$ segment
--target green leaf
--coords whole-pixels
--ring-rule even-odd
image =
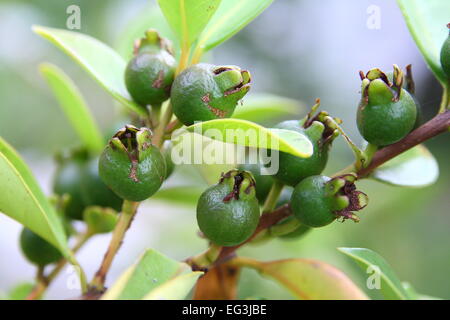
[[[170,204],[195,206],[200,196],[205,189],[200,187],[194,186],[175,186],[177,187],[172,187],[159,190],[156,194],[151,197],[151,200],[155,200],[164,201],[170,202]]]
[[[419,145],[411,149],[390,160],[375,170],[371,176],[373,179],[393,185],[411,187],[421,187],[429,185],[435,182],[439,176],[439,168],[436,160],[424,145]]]
[[[440,52],[445,39],[448,37],[448,29],[446,26],[450,20],[450,1],[434,0],[396,0],[402,12],[410,32],[430,69],[443,86],[448,87],[449,83],[440,63]]]
[[[79,90],[73,82],[61,69],[54,65],[49,63],[43,63],[38,67],[41,73],[48,83],[66,116],[76,132],[87,148],[94,153],[99,153],[103,148],[105,143],[94,119],[88,108],[84,99]]]
[[[173,43],[175,52],[179,53],[179,45],[175,40],[177,39],[167,22],[158,5],[152,3],[146,7],[135,17],[131,20],[120,34],[117,39],[115,47],[121,56],[125,58],[127,61],[131,59],[133,55],[133,49],[135,40],[143,37],[146,30],[151,28],[157,30],[161,36],[171,40]]]
[[[296,100],[269,94],[251,94],[243,100],[243,104],[239,104],[231,117],[256,122],[266,122],[269,120],[273,121],[275,119],[288,116],[295,117],[305,110],[305,106]]]
[[[302,134],[297,132],[281,129],[268,129],[257,124],[249,121],[237,119],[216,119],[195,124],[185,128],[190,132],[201,134],[214,140],[250,147],[278,150],[300,157],[306,158],[311,156],[313,151],[312,145],[308,138]]]
[[[254,269],[264,276],[271,278],[290,291],[297,299],[306,300],[364,300],[368,298],[343,272],[328,264],[317,260],[303,259],[288,259],[269,262],[260,262],[255,260],[244,258],[236,258],[237,261],[242,261],[240,265]]]
[[[384,297],[389,300],[408,300],[412,298],[405,289],[400,281],[395,274],[391,267],[386,261],[386,260],[377,253],[369,249],[363,248],[339,248],[337,249],[354,260],[361,268],[365,272],[371,271],[370,275],[380,275],[380,289]]]
[[[204,51],[207,51],[227,40],[242,29],[266,9],[274,0],[224,0],[221,3],[217,11],[201,35],[197,46]]]
[[[190,47],[192,43],[196,41],[198,37],[208,23],[220,4],[221,0],[158,0],[160,7],[168,22],[177,36],[181,43],[185,44],[185,46]]]
[[[102,297],[103,300],[129,300],[142,299],[157,288],[178,276],[184,274],[191,274],[191,269],[188,265],[169,258],[153,250],[147,250],[140,258],[136,264],[127,269],[111,287],[107,291]]]
[[[201,275],[203,275],[203,272],[193,272],[178,276],[168,281],[155,289],[143,298],[143,300],[181,300],[185,298],[189,293],[192,289]]]
[[[31,293],[35,286],[33,283],[26,282],[24,283],[20,283],[10,290],[8,299],[11,300],[25,300],[27,296]]]
[[[70,255],[63,226],[56,212],[40,188],[31,171],[15,150],[4,140],[0,137],[0,211],[22,224],[58,248],[64,256],[69,257]]]
[[[137,113],[145,116],[145,110],[132,101],[125,86],[124,75],[126,63],[122,57],[116,52],[105,44],[96,39],[84,34],[70,31],[39,26],[33,26],[32,30],[36,33],[52,43],[74,60],[82,67],[115,99],[131,110]]]

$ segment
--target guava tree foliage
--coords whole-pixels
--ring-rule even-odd
[[[0,211],[24,225],[20,240],[23,253],[38,270],[34,285],[16,287],[9,298],[39,299],[67,263],[74,265],[79,274],[83,297],[98,299],[184,299],[194,287],[194,299],[234,299],[241,268],[251,268],[279,283],[299,299],[369,299],[344,272],[322,261],[296,258],[274,261],[259,261],[237,255],[239,247],[278,238],[297,238],[335,221],[360,220],[369,195],[358,189],[358,180],[367,179],[404,187],[418,187],[432,184],[438,177],[437,161],[421,143],[448,130],[450,125],[450,42],[446,25],[449,21],[450,2],[434,0],[397,0],[408,26],[430,69],[443,86],[442,104],[435,117],[423,124],[420,116],[420,103],[415,96],[411,67],[393,66],[391,73],[375,68],[361,73],[361,99],[355,107],[355,116],[359,131],[367,143],[362,149],[356,146],[344,132],[341,120],[320,109],[320,99],[301,120],[294,115],[298,106],[292,100],[267,94],[252,97],[242,102],[254,81],[250,71],[233,65],[218,66],[205,63],[205,54],[230,38],[254,19],[271,4],[272,0],[158,0],[159,7],[154,6],[134,22],[123,34],[116,51],[98,40],[80,33],[34,25],[33,31],[67,54],[98,82],[125,110],[129,123],[104,139],[77,85],[58,67],[49,63],[40,64],[39,69],[80,139],[80,147],[58,156],[52,196],[46,197],[29,168],[12,146],[0,138]],[[151,249],[146,250],[137,261],[107,288],[105,280],[126,233],[133,232],[132,221],[142,202],[153,196],[173,202],[191,197],[197,201],[197,224],[208,248],[203,252],[179,262]],[[277,172],[262,174],[271,164],[263,161],[222,165],[204,164],[196,167],[210,186],[205,190],[183,190],[165,187],[165,181],[174,171],[173,151],[181,135],[199,135],[206,141],[242,147],[244,151],[258,150],[278,160]],[[425,297],[399,280],[387,262],[375,252],[362,248],[338,248],[363,268],[376,267],[380,274],[382,293],[386,299],[420,299]],[[86,275],[75,254],[90,239],[100,233],[111,233],[111,240],[98,271],[93,275]],[[355,162],[331,176],[322,176],[334,139],[344,138],[355,158]],[[258,124],[264,117],[295,117],[270,128]],[[84,221],[85,230],[79,233],[71,226],[74,220]],[[70,238],[76,239],[73,248],[67,243]],[[240,134],[228,136],[230,130]]]

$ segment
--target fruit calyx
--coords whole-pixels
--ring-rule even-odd
[[[135,40],[133,49],[133,53],[135,56],[142,52],[154,53],[155,54],[162,50],[164,50],[173,55],[173,49],[171,41],[167,39],[160,36],[158,32],[154,29],[148,29],[145,33],[145,37]]]
[[[152,132],[147,127],[138,128],[132,125],[127,125],[119,130],[112,138],[109,143],[113,150],[118,150],[125,153],[128,157],[131,162],[130,174],[129,176],[133,181],[138,182],[139,180],[137,177],[137,167],[138,163],[142,160],[141,157],[142,152],[149,148],[152,144],[151,140],[152,138]]]
[[[337,125],[343,122],[340,119],[331,117],[328,112],[324,111],[317,112],[320,105],[320,100],[318,97],[315,104],[311,109],[307,116],[300,121],[301,126],[303,127],[310,137],[312,137],[318,141],[320,147],[324,147],[330,145],[333,141],[339,134],[339,131]]]
[[[404,75],[402,70],[398,67],[395,63],[393,66],[393,78],[392,83],[386,74],[378,68],[374,68],[370,70],[365,74],[361,70],[359,74],[362,81],[362,96],[366,106],[369,102],[369,89],[372,85],[378,87],[377,91],[382,92],[383,95],[387,94],[392,102],[398,102],[400,99],[402,89],[404,80]],[[410,64],[407,68],[407,81],[409,86],[411,84],[410,79],[412,79],[411,68]],[[382,87],[384,84],[385,88]]]
[[[355,222],[359,222],[359,217],[352,211],[359,211],[366,207],[368,203],[368,196],[364,193],[357,190],[354,182],[358,179],[354,173],[339,176],[332,179],[328,182],[326,184],[328,195],[332,197],[333,212],[338,218],[342,218],[342,221],[349,219],[353,220]]]
[[[222,199],[225,204],[233,199],[238,200],[255,194],[255,189],[256,183],[251,173],[246,171],[232,170],[226,173],[222,173],[221,178],[219,184],[227,183],[231,187],[231,191]]]

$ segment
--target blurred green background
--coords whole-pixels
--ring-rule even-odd
[[[437,112],[442,90],[425,65],[408,31],[395,1],[357,0],[276,0],[264,13],[231,40],[215,49],[210,59],[217,64],[233,64],[251,70],[254,79],[252,92],[267,92],[299,100],[310,106],[318,96],[322,101],[322,108],[344,120],[344,127],[355,142],[361,142],[354,123],[360,83],[357,71],[377,67],[390,71],[394,62],[402,67],[412,62],[416,80],[417,94],[427,120]],[[39,63],[47,61],[62,67],[75,81],[85,96],[101,128],[107,133],[120,117],[121,109],[81,68],[54,47],[31,32],[30,25],[37,24],[60,28],[66,28],[66,8],[73,3],[81,8],[81,32],[91,35],[116,48],[124,48],[121,36],[146,14],[153,1],[147,0],[73,1],[63,0],[2,1],[0,7],[0,135],[18,149],[32,169],[44,189],[49,193],[54,169],[53,152],[77,145],[77,138],[37,70]],[[242,254],[265,260],[293,257],[318,258],[339,267],[364,289],[366,277],[353,263],[337,251],[336,247],[366,247],[376,251],[386,258],[403,281],[409,281],[420,293],[450,299],[450,263],[449,138],[448,134],[434,139],[426,144],[439,162],[441,174],[436,184],[422,189],[400,188],[369,181],[360,182],[358,187],[370,196],[370,204],[362,213],[360,223],[336,223],[313,232],[298,241],[276,241],[243,249]],[[149,246],[177,259],[182,259],[205,248],[205,242],[196,236],[195,205],[185,206],[149,200],[141,210],[128,235],[108,278],[109,284]],[[4,216],[0,216],[0,291],[6,291],[19,282],[32,280],[35,271],[20,254],[17,241],[21,226]],[[242,276],[239,297],[292,298],[288,292],[247,269]],[[97,237],[81,251],[80,260],[89,275],[93,274],[101,259],[109,239],[108,235]],[[71,284],[73,272],[69,267],[49,290],[47,298],[68,298],[78,294]],[[347,165],[352,159],[352,153],[340,138],[335,145],[326,172],[331,173]],[[203,184],[191,169],[183,168],[170,179],[169,185]],[[380,6],[381,24],[379,29],[367,28],[368,8],[372,5]],[[378,291],[365,289],[369,296],[380,298]],[[267,124],[275,124],[279,119],[269,119]]]

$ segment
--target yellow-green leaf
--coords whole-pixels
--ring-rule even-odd
[[[368,298],[343,272],[328,264],[317,260],[303,259],[289,259],[267,262],[262,262],[246,258],[235,258],[239,265],[252,268],[256,270],[262,275],[273,279],[292,293],[297,299],[306,300],[364,300]]]
[[[369,269],[371,271],[370,275],[380,277],[380,289],[386,299],[393,300],[404,300],[411,299],[411,297],[398,278],[386,260],[377,253],[369,249],[363,248],[338,248],[338,250],[350,257],[358,264],[366,275]]]
[[[450,86],[450,85],[440,63],[440,52],[444,41],[448,36],[448,29],[446,26],[450,21],[450,1],[442,0],[396,0],[402,12],[410,32],[429,67],[435,75],[438,80],[445,86]]]
[[[273,0],[223,0],[220,5],[217,11],[209,23],[200,37],[197,46],[203,50],[206,51],[211,49],[230,38],[258,16],[260,14],[271,4]]]
[[[15,220],[22,224],[58,248],[64,256],[69,257],[70,255],[63,226],[56,212],[40,188],[31,171],[15,150],[4,140],[0,137],[0,211]]]
[[[52,90],[60,106],[74,129],[86,147],[94,153],[98,153],[103,149],[105,142],[102,137],[101,133],[81,93],[77,87],[73,82],[61,69],[54,65],[49,63],[43,63],[38,68]]]
[[[120,55],[108,46],[96,39],[84,34],[67,30],[51,28],[40,26],[33,26],[32,30],[36,33],[52,43],[74,60],[83,68],[115,99],[131,110],[142,115],[146,114],[145,110],[132,101],[125,86],[124,75],[126,63]]]
[[[103,300],[129,300],[142,299],[154,290],[180,275],[192,273],[190,268],[187,264],[178,262],[150,249],[145,252],[136,263],[125,271],[119,278],[106,292],[102,297]]]
[[[152,291],[142,299],[145,300],[181,300],[185,298],[189,293],[192,289],[201,275],[203,275],[203,272],[193,272],[181,275],[174,278],[166,282]]]
[[[216,119],[195,124],[187,127],[188,131],[200,134],[209,138],[220,141],[249,147],[279,150],[299,157],[306,158],[312,156],[313,148],[311,142],[306,136],[300,133],[288,130],[280,129],[269,129],[249,121],[237,119]]]
[[[181,43],[185,44],[185,46],[190,47],[192,43],[196,41],[198,37],[208,23],[220,4],[221,0],[157,0],[168,22],[179,39]]]

